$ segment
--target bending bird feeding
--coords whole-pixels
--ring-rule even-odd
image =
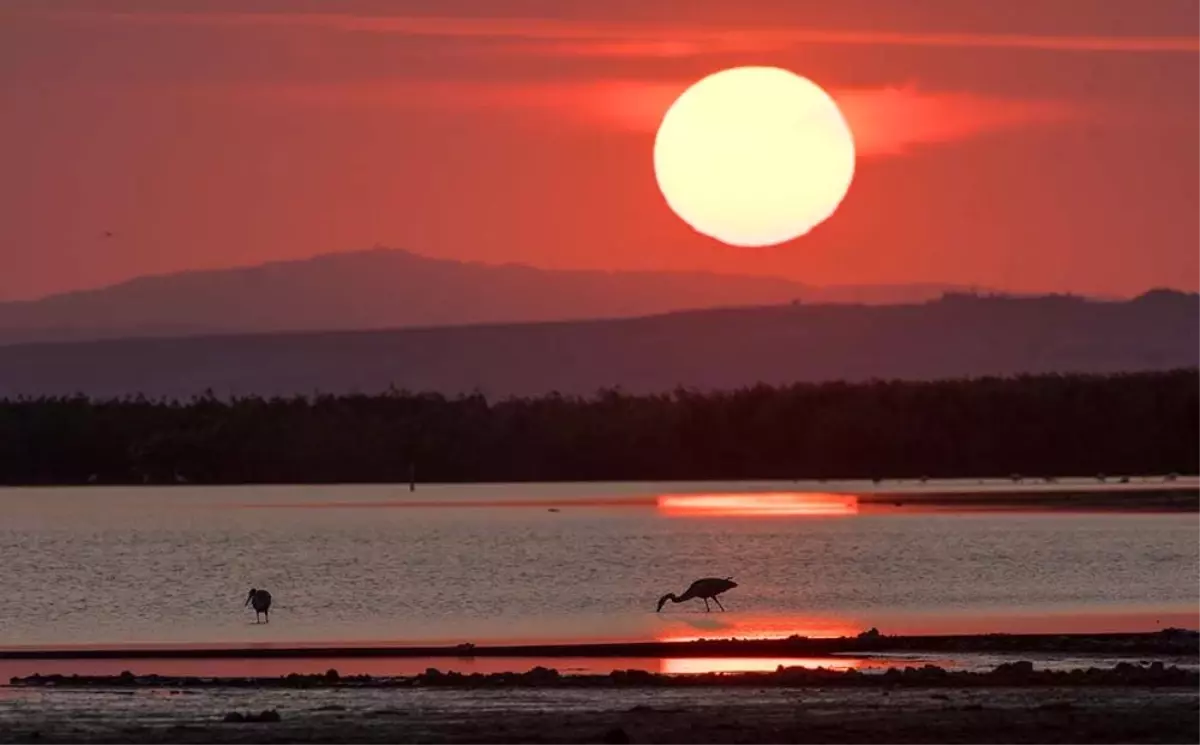
[[[679,603],[696,598],[702,599],[705,604],[706,612],[710,612],[709,599],[713,600],[721,610],[726,611],[717,596],[738,586],[731,577],[723,578],[710,578],[699,579],[692,583],[682,595],[677,596],[673,593],[669,593],[660,598],[657,605],[656,612],[660,612],[665,603],[669,600],[675,603]]]
[[[271,594],[266,589],[261,589],[251,588],[248,595],[244,607],[251,604],[256,614],[256,623],[259,623],[259,615],[265,616],[265,621],[269,624],[269,610],[272,600]]]

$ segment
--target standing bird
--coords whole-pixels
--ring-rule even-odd
[[[708,602],[710,598],[719,606],[721,610],[726,611],[717,596],[738,586],[731,577],[723,578],[710,578],[698,579],[691,584],[685,592],[679,596],[669,592],[658,601],[656,612],[660,612],[664,604],[669,600],[676,603],[680,603],[695,598],[703,599],[708,613],[711,609]]]
[[[263,588],[263,590],[251,588],[248,595],[244,607],[251,604],[256,613],[256,623],[259,623],[259,614],[265,616],[266,622],[269,623],[269,609],[272,601],[271,594]]]

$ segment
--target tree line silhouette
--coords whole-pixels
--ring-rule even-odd
[[[612,389],[584,398],[555,395],[490,401],[480,393],[456,397],[393,390],[383,394],[221,400],[208,393],[188,401],[94,400],[84,397],[0,400],[0,484],[283,483],[407,482],[414,466],[418,480],[434,482],[508,481],[1003,477],[1196,472],[1200,469],[1200,371],[1191,370],[1111,375],[1051,375],[916,382],[820,383],[714,392],[679,390],[659,395],[630,395]]]

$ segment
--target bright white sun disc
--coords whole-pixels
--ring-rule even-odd
[[[671,209],[697,232],[735,246],[767,246],[785,242],[806,234],[833,214],[849,189],[854,174],[855,152],[852,133],[833,99],[814,82],[788,71],[772,67],[740,67],[717,72],[693,84],[672,104],[660,124],[654,146],[654,166],[658,185]]]

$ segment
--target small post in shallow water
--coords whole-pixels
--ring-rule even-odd
[[[415,491],[415,463],[410,463],[409,473],[410,479],[410,492]]]

